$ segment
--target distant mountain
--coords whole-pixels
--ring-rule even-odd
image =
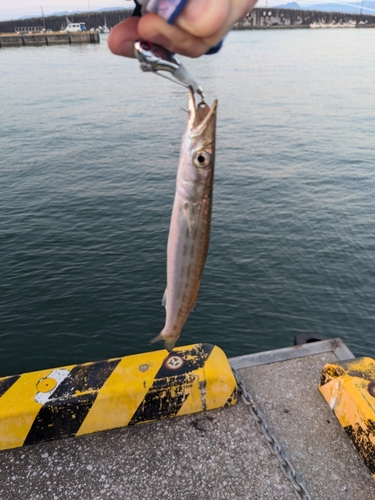
[[[375,1],[371,1],[367,0],[369,1],[350,3],[351,4],[339,3],[334,2],[325,4],[321,4],[306,6],[304,10],[317,10],[325,12],[337,12],[351,14],[359,14],[361,13],[365,15],[375,15]]]
[[[124,5],[126,6],[121,6],[109,7],[98,9],[93,10],[92,12],[103,12],[107,11],[128,10],[134,10],[134,6],[130,6]],[[64,15],[69,16],[67,15],[84,14],[82,13],[86,14],[90,13],[86,10],[82,11],[72,11],[68,12],[66,11],[60,12],[56,12],[48,15],[51,16],[60,16]]]
[[[336,12],[350,14],[360,14],[360,12],[365,15],[371,15],[375,16],[375,0],[364,0],[363,2],[343,3],[336,2],[317,4],[306,5],[300,6],[297,2],[292,2],[276,6],[273,8],[281,8],[297,10],[303,10],[329,12]]]
[[[63,11],[55,12],[50,14],[46,14],[45,17],[60,16],[66,16],[73,15],[86,14],[90,13],[86,10],[82,11],[83,10],[78,10],[76,11]],[[126,6],[120,6],[110,7],[99,9],[97,9],[92,13],[97,12],[115,11],[120,10],[133,10],[135,6],[130,6],[124,5]],[[15,20],[22,20],[36,18],[42,17],[39,15],[27,15],[18,18]]]
[[[294,2],[289,2],[289,3],[281,5],[278,5],[273,8],[282,8],[294,10],[303,10],[303,6],[302,8],[298,3]]]
[[[60,16],[76,15],[84,11],[73,11],[67,12],[69,11],[63,11],[63,12],[48,14],[45,15],[45,17]],[[27,15],[19,17],[13,20],[23,20],[30,19],[41,18],[41,14],[36,14],[34,15]],[[13,19],[8,19],[11,20]]]
[[[302,6],[295,2],[294,1],[272,7],[273,8],[278,8],[296,10],[332,12],[336,12],[348,14],[358,14],[371,15],[375,16],[375,0],[364,0],[363,2],[343,3],[335,2],[318,4],[304,5]],[[59,16],[64,16],[84,14],[87,15],[89,11],[85,10],[86,11],[61,11],[46,15],[46,17]],[[117,6],[98,9],[92,12],[101,12],[121,10],[133,10],[133,5],[125,5],[123,6]],[[19,17],[18,20],[23,20],[31,18],[40,17],[35,15],[33,16],[30,15]]]

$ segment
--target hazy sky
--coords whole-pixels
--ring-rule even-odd
[[[87,11],[89,10],[94,11],[98,9],[107,7],[128,8],[132,7],[134,3],[132,0],[47,0],[0,0],[0,19],[12,19],[30,15],[41,16],[41,8],[42,6],[45,16],[58,12],[82,10]]]
[[[88,11],[89,10],[94,11],[98,9],[107,7],[128,8],[132,7],[135,3],[131,0],[62,0],[60,1],[54,0],[22,0],[0,0],[0,19],[15,19],[23,16],[32,15],[37,17],[41,16],[41,6],[46,16],[56,12],[82,10]],[[264,7],[267,1],[268,6],[284,4],[293,0],[258,0],[258,6]],[[322,3],[330,3],[330,0],[296,0],[300,5]]]

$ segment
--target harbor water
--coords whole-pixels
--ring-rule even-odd
[[[164,310],[161,304],[166,278],[166,246],[187,97],[185,89],[151,74],[141,73],[137,62],[111,55],[103,35],[99,45],[26,47],[1,49],[0,196],[0,376],[159,349],[163,344],[148,345],[164,326]],[[190,315],[178,345],[204,341],[221,346],[229,357],[288,346],[299,332],[318,332],[329,337],[340,336],[356,355],[375,356],[375,136],[375,30],[338,30],[242,31],[229,33],[219,54],[185,62],[205,87],[208,102],[219,99],[216,165],[211,243],[196,310]]]

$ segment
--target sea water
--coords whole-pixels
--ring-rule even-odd
[[[164,347],[148,342],[162,330],[165,313],[161,303],[166,281],[166,248],[181,138],[185,124],[186,90],[157,76],[141,72],[137,61],[111,55],[103,35],[100,44],[13,48],[1,49],[0,170],[0,376],[33,370],[138,353]],[[210,248],[196,308],[185,325],[178,346],[205,341],[221,346],[229,357],[291,345],[296,334],[316,331],[328,337],[341,337],[355,354],[375,356],[375,51],[375,29],[331,30],[236,31],[229,34],[219,55],[183,61],[203,83],[208,104],[218,97],[217,153]]]

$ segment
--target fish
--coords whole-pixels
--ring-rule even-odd
[[[211,107],[203,101],[196,104],[193,88],[189,87],[188,92],[188,117],[182,140],[180,156],[177,172],[175,195],[171,217],[167,248],[167,284],[162,302],[166,311],[165,325],[160,334],[151,341],[152,343],[163,339],[165,348],[170,352],[174,347],[184,325],[190,313],[195,307],[208,251],[210,234],[214,173],[217,111],[218,101],[215,99]]]

